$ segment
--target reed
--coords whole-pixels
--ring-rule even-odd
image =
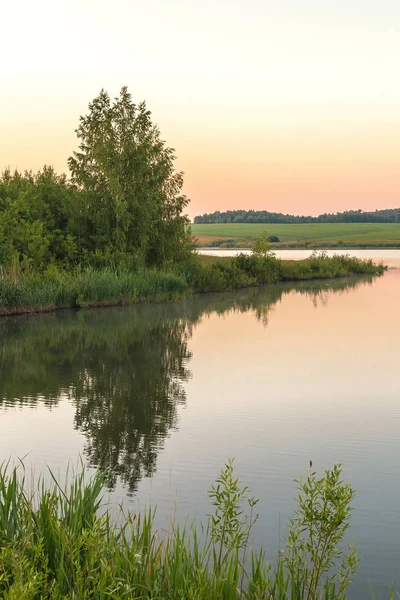
[[[342,482],[340,466],[336,466],[319,478],[311,471],[306,479],[297,481],[299,492],[296,511],[289,523],[285,546],[274,564],[268,563],[264,551],[251,549],[252,530],[257,520],[256,501],[240,483],[234,471],[232,461],[228,461],[209,493],[213,509],[208,522],[201,529],[197,523],[181,528],[174,522],[161,532],[154,527],[154,511],[148,510],[141,514],[121,512],[119,519],[112,519],[109,511],[103,503],[103,476],[98,473],[89,479],[84,470],[73,478],[72,483],[62,487],[51,473],[52,485],[45,485],[43,478],[34,486],[28,486],[22,466],[12,469],[6,464],[0,470],[0,597],[7,599],[42,600],[92,599],[245,600],[329,600],[346,598],[358,560],[353,547],[344,553],[340,550],[344,534],[349,526],[351,506],[354,495],[351,486]]]
[[[67,272],[53,268],[41,274],[24,273],[20,275],[16,282],[6,277],[0,280],[0,314],[14,314],[56,309],[69,307],[74,308],[82,308],[115,305],[131,304],[141,302],[156,302],[172,300],[183,296],[188,290],[187,282],[182,275],[172,272],[149,269],[140,269],[132,271],[107,268],[98,269],[88,268],[83,271]]]

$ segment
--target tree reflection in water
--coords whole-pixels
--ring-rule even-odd
[[[0,322],[0,406],[5,410],[10,407],[43,403],[50,409],[56,409],[58,403],[69,398],[75,408],[74,426],[86,437],[85,452],[88,462],[104,470],[111,488],[119,477],[132,493],[141,478],[155,473],[157,457],[166,438],[178,425],[178,406],[186,404],[185,383],[190,377],[189,365],[191,353],[187,345],[194,328],[205,315],[253,311],[257,319],[266,326],[272,309],[286,293],[307,294],[314,303],[326,303],[330,293],[343,293],[372,280],[363,278],[325,282],[304,282],[295,286],[289,284],[247,289],[234,293],[201,296],[178,304],[80,311],[68,311],[26,318],[4,319]]]

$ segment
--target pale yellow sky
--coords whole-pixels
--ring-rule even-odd
[[[400,52],[400,2],[392,0],[217,0],[145,0],[75,0],[52,2],[45,0],[15,0],[2,5],[0,45],[0,167],[39,168],[46,162],[66,171],[66,160],[76,146],[74,131],[90,100],[104,87],[114,96],[126,84],[136,101],[145,99],[167,142],[177,150],[179,168],[185,170],[185,190],[192,199],[190,214],[228,208],[255,208],[300,213],[315,213],[353,208],[400,207],[400,83],[397,75]]]

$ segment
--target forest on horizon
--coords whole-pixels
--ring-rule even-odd
[[[206,213],[194,217],[194,224],[240,223],[270,223],[285,224],[308,223],[400,223],[400,208],[394,208],[392,209],[384,209],[372,211],[352,210],[334,213],[324,213],[317,216],[293,215],[274,212],[270,212],[265,210],[240,210],[216,211],[212,213]]]

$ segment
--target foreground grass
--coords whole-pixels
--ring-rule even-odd
[[[242,255],[230,258],[217,258],[202,256],[195,256],[184,266],[173,270],[133,269],[90,268],[82,271],[71,272],[59,271],[52,267],[42,274],[25,273],[13,278],[9,276],[0,278],[0,315],[17,314],[54,310],[62,308],[82,308],[132,304],[142,302],[158,302],[179,299],[191,293],[227,291],[247,287],[282,282],[341,277],[366,274],[379,275],[384,271],[384,267],[368,261],[342,256],[328,257],[324,254],[314,255],[303,261],[281,261],[270,255],[264,257]]]
[[[400,247],[400,224],[352,223],[279,224],[244,224],[192,224],[192,232],[200,246],[217,246],[221,245],[231,247],[250,247],[253,241],[258,238],[265,230],[269,235],[277,236],[281,243],[275,247],[350,247],[354,248],[373,247]]]
[[[298,481],[297,509],[289,523],[284,547],[271,565],[262,550],[251,549],[252,530],[258,516],[256,510],[257,500],[250,496],[247,488],[241,487],[233,469],[233,462],[229,461],[209,491],[213,511],[207,524],[199,528],[195,523],[182,529],[172,522],[162,532],[154,528],[154,512],[121,514],[118,525],[102,503],[103,478],[99,473],[88,482],[84,473],[75,477],[70,487],[61,488],[53,476],[54,486],[49,489],[42,480],[29,494],[24,479],[15,468],[9,472],[7,464],[0,471],[0,597],[6,599],[43,600],[102,599],[235,600],[345,600],[359,560],[352,546],[345,554],[339,549],[349,525],[354,493],[350,485],[342,482],[340,466],[336,466],[319,479],[311,471],[306,479]]]

